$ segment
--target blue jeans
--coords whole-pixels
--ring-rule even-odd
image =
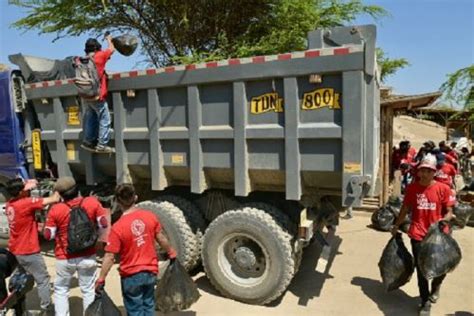
[[[141,272],[121,279],[122,293],[126,310],[128,316],[155,316],[155,293],[156,275],[150,272]]]
[[[90,144],[96,144],[102,146],[107,145],[110,139],[110,133],[111,119],[107,103],[104,101],[91,101],[83,100],[83,106],[85,110],[83,126],[84,134],[84,141]]]

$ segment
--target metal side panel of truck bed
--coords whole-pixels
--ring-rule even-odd
[[[246,196],[253,191],[285,192],[287,200],[300,201],[315,194],[342,195],[342,205],[360,205],[362,197],[370,190],[375,191],[375,179],[378,173],[379,109],[378,83],[375,59],[375,26],[350,27],[343,27],[309,33],[309,50],[300,52],[225,60],[200,64],[133,71],[111,74],[109,84],[109,104],[113,112],[113,144],[117,150],[115,156],[89,154],[80,148],[82,136],[82,111],[75,87],[71,80],[59,80],[26,85],[28,99],[32,101],[42,129],[41,135],[58,167],[59,176],[72,175],[90,184],[99,182],[108,177],[116,178],[117,182],[149,182],[151,190],[161,190],[174,185],[188,185],[195,194],[213,188],[233,189],[236,196]]]

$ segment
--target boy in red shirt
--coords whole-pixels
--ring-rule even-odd
[[[111,36],[107,35],[108,48],[101,51],[101,46],[97,39],[90,38],[86,41],[85,48],[85,53],[94,60],[100,81],[100,94],[96,100],[90,100],[82,99],[85,110],[83,127],[84,131],[84,139],[81,147],[87,150],[99,153],[114,153],[114,148],[107,146],[110,139],[110,132],[111,120],[108,106],[106,102],[107,92],[107,76],[105,72],[105,68],[106,64],[115,50]]]
[[[30,190],[36,187],[36,180],[31,180],[25,181],[19,178],[9,180],[6,184],[6,188],[10,198],[6,205],[6,213],[9,223],[10,235],[8,245],[10,252],[15,255],[20,265],[29,273],[33,276],[37,285],[38,293],[40,300],[40,306],[44,313],[49,313],[52,308],[50,293],[50,277],[47,270],[45,262],[40,253],[40,245],[38,235],[38,227],[35,216],[36,212],[40,211],[47,205],[55,203],[59,201],[59,196],[56,192],[51,196],[46,198],[30,197]]]
[[[96,284],[96,289],[104,286],[106,277],[114,263],[115,254],[119,254],[120,260],[119,272],[121,276],[122,293],[126,310],[128,316],[153,316],[155,312],[155,302],[154,289],[158,272],[158,259],[155,247],[155,240],[165,250],[171,260],[176,259],[176,252],[161,231],[161,226],[156,215],[149,211],[136,208],[135,203],[137,199],[134,188],[131,184],[122,184],[116,187],[115,195],[117,202],[123,210],[123,215],[113,226],[109,238],[99,278]]]
[[[83,298],[83,311],[92,303],[95,297],[95,292],[94,288],[97,277],[96,250],[94,246],[79,253],[70,254],[67,250],[68,242],[68,228],[70,220],[70,212],[72,207],[79,206],[86,212],[89,219],[92,223],[96,224],[100,235],[107,228],[106,211],[101,205],[97,198],[92,196],[83,198],[79,196],[75,180],[70,177],[63,177],[57,180],[54,188],[61,196],[63,202],[54,205],[49,211],[44,230],[44,237],[48,240],[55,239],[56,275],[54,286],[54,291],[55,311],[57,316],[69,315],[69,296],[70,284],[74,274],[77,270],[79,285]]]
[[[431,303],[435,303],[439,296],[440,287],[445,275],[436,278],[432,281],[430,293],[428,280],[424,277],[419,269],[417,259],[417,255],[419,251],[420,243],[426,235],[431,224],[441,221],[450,221],[453,217],[453,206],[456,199],[452,196],[450,188],[446,185],[434,180],[435,174],[437,170],[436,165],[436,159],[433,155],[429,154],[424,157],[419,166],[417,174],[418,180],[410,185],[407,189],[402,208],[393,228],[392,232],[395,236],[399,227],[403,222],[408,212],[411,212],[411,224],[408,233],[411,241],[415,264],[417,270],[418,284],[421,300],[420,315],[429,315],[431,307]]]

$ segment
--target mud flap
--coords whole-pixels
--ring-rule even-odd
[[[316,271],[320,273],[325,273],[328,265],[334,240],[336,230],[336,226],[327,226],[328,231],[326,235],[327,236],[323,236],[321,229],[315,232],[315,239],[321,244],[322,248],[320,256],[316,265]]]

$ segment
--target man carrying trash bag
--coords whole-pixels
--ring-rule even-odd
[[[125,307],[129,316],[151,316],[155,314],[155,302],[154,291],[158,269],[158,259],[155,248],[155,240],[166,251],[169,259],[175,259],[177,254],[161,231],[161,226],[155,214],[149,211],[141,209],[135,206],[137,199],[134,187],[130,184],[122,184],[117,186],[115,193],[116,200],[123,211],[121,218],[114,224],[110,233],[108,242],[105,248],[106,253],[104,257],[99,278],[96,283],[96,291],[100,291],[104,286],[106,277],[114,263],[115,254],[119,254],[120,258],[119,272],[121,276],[122,293]]]
[[[439,297],[439,293],[441,284],[446,275],[445,274],[433,279],[430,292],[428,281],[421,272],[417,257],[420,250],[420,243],[426,235],[431,225],[440,221],[445,221],[447,222],[453,218],[453,207],[455,203],[455,198],[452,194],[450,189],[447,185],[434,180],[437,169],[437,161],[435,156],[428,154],[422,160],[417,170],[417,181],[408,186],[402,207],[399,215],[392,230],[392,234],[396,235],[400,225],[404,222],[406,215],[411,211],[411,223],[408,234],[411,240],[412,248],[417,272],[418,284],[421,300],[420,315],[429,315],[431,308],[431,303],[435,303]]]

